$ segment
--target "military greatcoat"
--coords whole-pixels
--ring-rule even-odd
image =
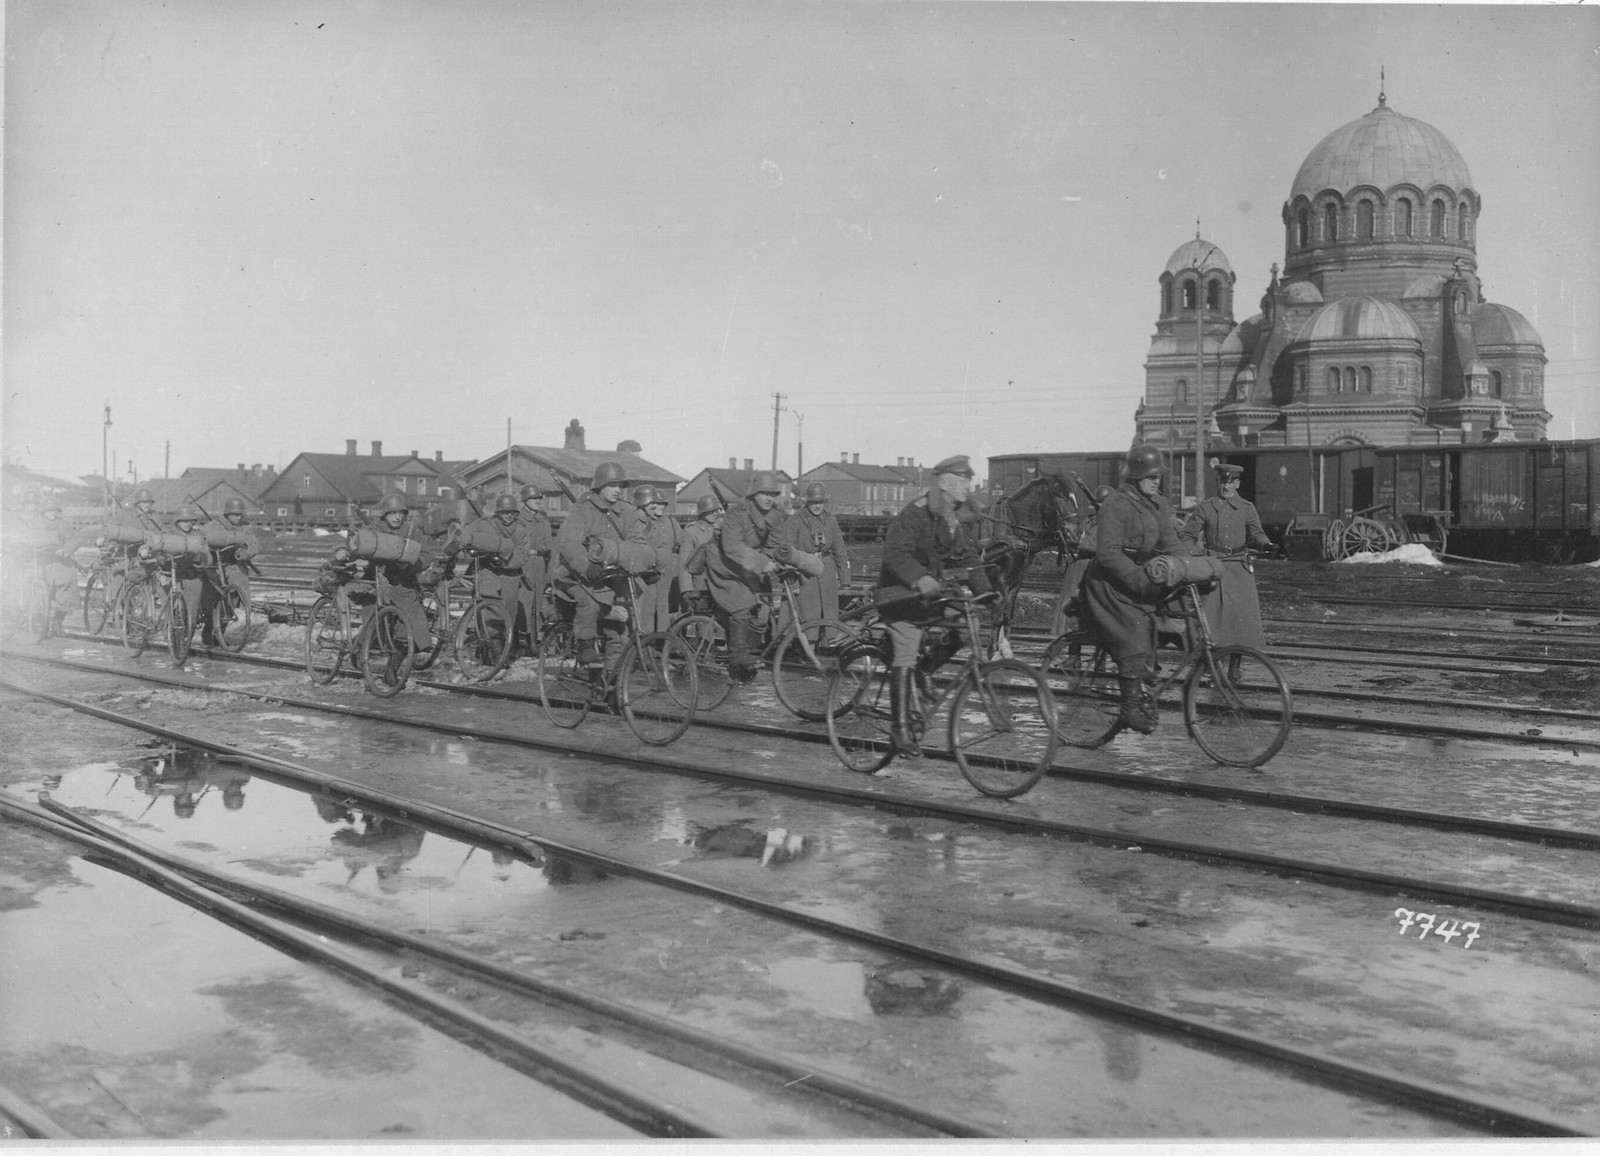
[[[849,579],[849,561],[842,532],[834,515],[826,509],[818,515],[803,507],[790,516],[785,526],[785,537],[789,544],[799,550],[821,556],[824,567],[822,574],[803,583],[799,591],[798,605],[802,620],[839,617],[839,590]]]
[[[1224,566],[1221,582],[1202,596],[1202,608],[1216,646],[1241,645],[1263,650],[1266,645],[1255,578],[1241,560],[1234,559]],[[1224,498],[1218,495],[1206,499],[1196,507],[1201,517],[1201,540],[1193,543],[1196,551],[1212,555],[1225,555],[1246,547],[1268,551],[1274,545],[1264,532],[1255,505],[1241,497]]]
[[[1125,482],[1118,490],[1107,496],[1099,507],[1094,560],[1083,580],[1083,595],[1086,618],[1117,663],[1156,652],[1155,609],[1167,590],[1147,579],[1141,567],[1158,554],[1187,553],[1178,537],[1171,508],[1163,496],[1145,497],[1133,482]]]
[[[729,508],[707,552],[706,578],[713,599],[724,612],[732,614],[750,610],[759,605],[765,576],[775,565],[773,552],[787,543],[782,529],[788,516],[777,505],[765,514],[760,513],[751,497]]]
[[[970,501],[953,505],[941,490],[935,489],[907,505],[889,525],[885,539],[875,597],[886,618],[927,618],[927,607],[914,598],[917,580],[927,575],[942,581],[948,576],[966,579],[977,593],[988,592],[988,582],[971,532]]]
[[[551,581],[570,596],[575,589],[585,590],[596,601],[607,606],[615,602],[616,595],[611,582],[589,583],[584,575],[590,564],[589,545],[592,540],[615,541],[620,565],[632,573],[642,573],[654,564],[654,549],[646,539],[642,514],[632,503],[621,499],[609,505],[602,502],[598,493],[590,490],[582,496],[564,520],[556,537],[557,563]]]
[[[657,565],[646,577],[638,600],[640,630],[647,633],[666,630],[670,624],[672,615],[670,594],[680,563],[681,528],[669,514],[656,517],[644,513],[645,537],[656,551]]]

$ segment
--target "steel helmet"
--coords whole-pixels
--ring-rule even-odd
[[[807,485],[804,494],[805,503],[824,502],[828,501],[828,494],[825,485],[819,482],[814,482]]]
[[[590,488],[597,491],[607,485],[620,485],[626,481],[626,473],[619,463],[607,461],[600,464],[595,470]]]
[[[235,496],[226,499],[223,505],[222,512],[226,515],[236,514],[241,516],[246,514],[246,504],[242,498]]]
[[[696,514],[701,517],[723,509],[723,504],[718,496],[714,493],[707,493],[698,498],[696,504]]]
[[[1124,475],[1127,480],[1136,481],[1152,477],[1160,477],[1165,471],[1162,452],[1157,446],[1146,444],[1140,444],[1132,447],[1128,453],[1124,468]]]
[[[770,471],[758,471],[752,477],[747,487],[745,496],[749,497],[759,493],[781,494],[783,487],[783,481],[778,473]]]
[[[1097,505],[1113,492],[1113,487],[1106,485],[1100,485],[1095,488],[1093,495],[1094,500]]]
[[[148,488],[140,487],[134,491],[131,499],[133,506],[138,507],[147,504],[154,505],[155,500],[152,493]]]
[[[376,512],[380,517],[391,512],[399,511],[409,513],[409,507],[404,496],[397,492],[384,493],[377,505]]]
[[[659,491],[654,485],[642,484],[633,489],[630,498],[632,504],[641,509],[650,505],[665,502]]]
[[[177,510],[174,515],[174,524],[186,521],[193,522],[205,521],[205,516],[199,507],[189,502],[184,502]]]
[[[495,516],[504,513],[517,513],[519,509],[518,500],[516,496],[510,493],[503,493],[496,496],[492,509]]]
[[[522,486],[519,492],[519,498],[523,501],[535,500],[542,499],[542,491],[539,486],[533,483],[529,483]]]

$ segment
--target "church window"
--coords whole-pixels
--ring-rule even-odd
[[[1324,243],[1331,243],[1338,240],[1338,210],[1335,204],[1329,203],[1324,210]]]
[[[1396,236],[1407,238],[1411,237],[1413,228],[1412,219],[1412,205],[1409,199],[1401,198],[1396,205],[1395,232]]]
[[[1206,306],[1208,310],[1216,311],[1220,309],[1220,284],[1217,280],[1213,279],[1207,282],[1206,295]]]
[[[1192,280],[1185,280],[1183,284],[1182,297],[1182,306],[1184,310],[1191,310],[1196,308],[1196,283]]]
[[[1161,311],[1163,315],[1172,313],[1172,289],[1170,281],[1164,281],[1162,284],[1161,297]]]
[[[1296,242],[1298,247],[1305,247],[1310,243],[1309,211],[1303,206],[1297,211],[1296,228]]]
[[[1356,392],[1356,373],[1354,367],[1344,367],[1344,375],[1345,391],[1352,393]]]
[[[1181,378],[1177,380],[1175,392],[1175,401],[1179,404],[1185,404],[1190,400],[1189,395],[1187,379]]]
[[[1358,203],[1358,235],[1361,240],[1372,240],[1374,235],[1374,217],[1373,202],[1364,199]]]
[[[1503,378],[1501,372],[1494,370],[1491,374],[1491,396],[1498,398],[1504,396],[1503,389]]]
[[[1468,225],[1469,215],[1467,206],[1463,202],[1458,211],[1457,221],[1458,231],[1458,239],[1466,241],[1468,233]]]
[[[1370,366],[1361,366],[1359,372],[1359,379],[1358,392],[1368,394],[1372,394],[1373,374]]]
[[[1343,392],[1340,370],[1336,367],[1330,367],[1328,371],[1328,391],[1330,395]]]
[[[1533,380],[1531,370],[1524,369],[1521,374],[1520,391],[1524,395],[1533,393]]]
[[[1431,204],[1430,235],[1434,237],[1444,237],[1444,204],[1442,200],[1435,199]]]
[[[1308,390],[1308,367],[1302,362],[1295,367],[1295,393],[1304,396]]]
[[[1455,299],[1455,312],[1461,315],[1465,315],[1468,310],[1468,300],[1466,292],[1457,292]]]

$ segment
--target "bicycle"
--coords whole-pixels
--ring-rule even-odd
[[[212,636],[223,650],[230,653],[240,653],[249,641],[252,610],[252,599],[248,590],[227,580],[221,551],[213,551],[209,563],[201,567],[202,580],[215,596],[210,612]]]
[[[456,621],[450,637],[457,668],[472,682],[488,683],[510,662],[514,637],[506,603],[499,594],[486,594],[482,588],[482,576],[486,567],[484,553],[473,553],[467,572],[471,593],[465,610]]]
[[[1154,692],[1157,700],[1181,681],[1185,728],[1199,747],[1218,764],[1248,768],[1263,765],[1282,748],[1293,724],[1292,696],[1280,670],[1267,656],[1248,646],[1216,646],[1201,606],[1199,582],[1183,582],[1160,605],[1182,625],[1182,650],[1177,662],[1161,677]],[[1119,682],[1115,666],[1091,630],[1082,628],[1065,632],[1047,647],[1040,667],[1056,703],[1054,715],[1058,737],[1069,745],[1091,749],[1105,745],[1122,729]]]
[[[1053,719],[1053,701],[1039,672],[1015,657],[984,661],[971,640],[979,638],[977,608],[994,597],[947,593],[929,604],[958,612],[964,621],[966,658],[958,674],[936,693],[931,678],[917,677],[907,708],[911,735],[919,744],[933,717],[948,703],[947,733],[950,750],[964,778],[985,796],[1015,798],[1034,787],[1054,757],[1058,739]],[[885,622],[868,626],[868,638],[845,655],[830,681],[830,696],[853,701],[852,708],[825,717],[830,744],[843,766],[861,773],[876,773],[896,758],[889,685],[892,647]],[[952,624],[940,623],[923,631],[922,654],[929,654],[948,641]]]
[[[360,658],[357,638],[366,621],[368,611],[376,602],[375,583],[357,578],[362,566],[356,562],[336,557],[314,585],[321,593],[312,605],[307,619],[304,646],[304,662],[307,673],[314,685],[325,685],[331,683],[346,660],[359,670]]]
[[[537,662],[540,699],[546,717],[556,726],[571,730],[581,724],[593,707],[616,707],[640,741],[657,746],[667,745],[688,731],[699,702],[697,659],[682,638],[666,630],[641,634],[635,605],[637,580],[619,568],[609,568],[603,578],[626,577],[623,606],[627,638],[615,665],[589,666],[578,659],[579,644],[567,611],[547,628],[540,643]]]
[[[142,654],[157,633],[165,636],[173,667],[182,668],[190,652],[192,627],[177,571],[179,559],[185,555],[197,557],[205,554],[204,536],[196,533],[152,532],[139,552],[144,572],[126,582],[121,600],[121,615],[124,646],[137,658]]]
[[[826,713],[842,710],[849,704],[828,699],[830,677],[845,652],[861,642],[859,633],[836,618],[802,619],[799,612],[800,570],[782,565],[774,573],[773,590],[763,595],[768,604],[767,635],[760,660],[770,662],[775,694],[785,708],[806,721],[821,721]],[[700,694],[696,709],[709,710],[719,706],[730,695],[735,681],[729,669],[725,630],[713,614],[691,613],[676,618],[667,628],[691,647],[698,669]]]

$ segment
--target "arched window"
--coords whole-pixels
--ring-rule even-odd
[[[1456,293],[1455,304],[1455,311],[1457,314],[1464,315],[1468,312],[1468,299],[1467,295],[1464,291]]]
[[[1324,210],[1324,243],[1332,243],[1338,240],[1338,210],[1336,205],[1329,203]]]
[[[1340,372],[1337,367],[1330,367],[1328,371],[1328,391],[1330,395],[1342,392],[1342,385]]]
[[[1430,236],[1442,238],[1444,235],[1444,204],[1442,200],[1436,199],[1432,202],[1430,224]]]
[[[1196,284],[1194,280],[1184,280],[1182,291],[1182,309],[1187,310],[1192,310],[1196,308]]]
[[[1469,214],[1467,205],[1464,203],[1458,208],[1457,226],[1458,224],[1458,239],[1463,241],[1467,239]]]
[[[1206,309],[1213,311],[1221,310],[1220,298],[1221,287],[1218,280],[1213,279],[1207,282],[1206,295]]]
[[[1189,402],[1189,395],[1187,379],[1181,378],[1177,380],[1175,390],[1175,400],[1177,404],[1185,404]]]
[[[1359,382],[1358,391],[1362,393],[1368,394],[1372,393],[1373,376],[1371,366],[1361,366],[1359,372]]]
[[[1412,205],[1408,198],[1402,198],[1397,202],[1395,216],[1395,236],[1408,238],[1412,236]]]
[[[1503,389],[1503,378],[1500,371],[1492,371],[1490,388],[1491,392],[1491,396],[1498,398],[1504,396]]]
[[[1353,394],[1356,390],[1356,374],[1354,368],[1346,366],[1344,370],[1345,391]]]
[[[1363,199],[1358,203],[1358,237],[1362,240],[1372,240],[1374,235],[1374,210],[1372,201]]]
[[[1172,313],[1172,289],[1170,281],[1163,281],[1161,289],[1161,311],[1163,315]]]
[[[1525,369],[1521,372],[1520,391],[1524,395],[1533,393],[1533,376],[1531,370]]]
[[[1305,395],[1308,390],[1308,366],[1303,362],[1295,366],[1295,393]]]
[[[1296,226],[1296,242],[1298,247],[1305,247],[1310,243],[1309,226],[1309,211],[1303,206],[1297,211]]]

